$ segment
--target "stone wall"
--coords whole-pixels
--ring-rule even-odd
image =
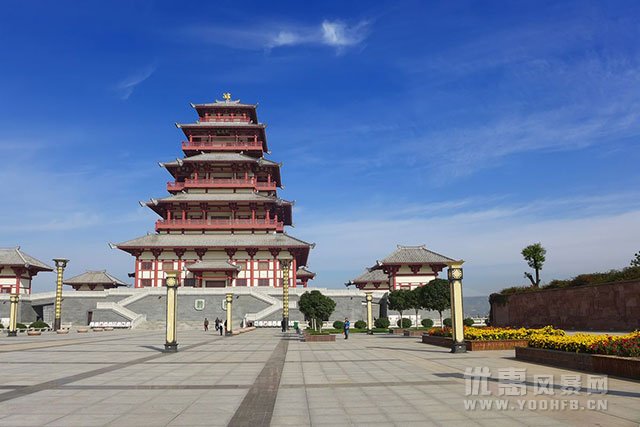
[[[510,295],[502,301],[491,301],[491,325],[496,326],[527,327],[538,327],[549,325],[559,328],[573,330],[628,331],[640,328],[640,280],[546,290]]]

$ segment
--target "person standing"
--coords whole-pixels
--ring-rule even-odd
[[[214,322],[215,326],[215,330],[218,331],[220,327],[220,320],[217,316]]]
[[[349,335],[350,323],[348,319],[349,318],[345,318],[343,329],[344,329],[344,333],[345,339],[348,339]]]
[[[208,331],[209,323],[208,319],[205,316],[204,321],[204,330],[205,332]]]

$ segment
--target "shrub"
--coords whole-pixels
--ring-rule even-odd
[[[37,329],[50,328],[50,326],[46,323],[43,321],[40,320],[32,322],[29,326],[29,328]]]
[[[27,326],[24,324],[19,322],[17,323],[16,324],[16,328],[19,329],[27,329]]]
[[[475,322],[474,321],[472,318],[465,318],[463,321],[464,326],[468,326],[469,327],[473,326]]]
[[[422,319],[421,323],[423,327],[428,328],[434,327],[433,326],[434,323],[432,319],[426,318],[427,319]]]
[[[339,330],[343,330],[344,326],[344,322],[340,321],[334,321],[333,324],[333,328]]]
[[[397,321],[397,326],[401,328],[410,328],[412,324],[412,322],[410,319],[406,318],[402,318]]]
[[[366,329],[367,327],[367,326],[366,322],[362,320],[359,320],[355,322],[354,327],[357,329]]]
[[[443,321],[443,325],[447,327],[452,327],[452,322],[451,318],[445,318]]]
[[[0,325],[0,329],[4,329],[4,326],[1,322]]]
[[[374,323],[374,326],[379,329],[388,329],[390,325],[390,321],[389,320],[387,317],[383,317],[376,319]]]

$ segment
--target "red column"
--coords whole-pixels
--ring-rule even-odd
[[[158,280],[158,257],[156,257],[154,263],[154,276],[153,287],[159,287]]]
[[[136,288],[140,287],[139,284],[140,283],[139,276],[139,264],[140,262],[139,257],[136,257],[135,264],[134,283],[134,288]]]

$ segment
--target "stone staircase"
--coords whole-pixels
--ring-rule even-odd
[[[121,305],[121,302],[96,302],[96,310],[110,310],[120,315],[130,321],[132,330],[141,323],[146,322],[146,315],[136,313],[132,311]]]
[[[246,316],[247,321],[252,322],[264,319],[274,313],[281,310],[283,306],[282,301],[267,294],[263,292],[251,290],[250,295],[258,299],[271,304],[271,305],[260,311],[256,313],[247,313]]]

